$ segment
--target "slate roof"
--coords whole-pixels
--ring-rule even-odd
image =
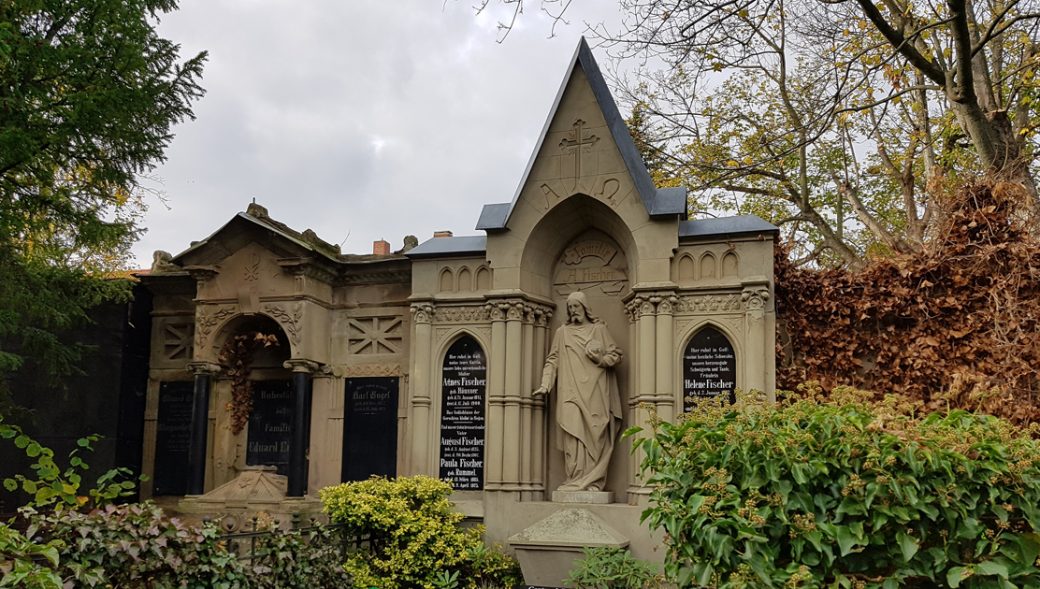
[[[406,257],[413,258],[445,257],[477,254],[483,254],[486,250],[486,236],[461,236],[459,237],[447,237],[431,238],[405,253]]]
[[[582,67],[616,145],[648,214],[652,217],[686,217],[686,188],[657,189],[633,141],[626,124],[615,103],[586,40],[582,37],[561,84],[532,154],[511,202],[485,205],[476,228],[488,231],[503,230],[526,182],[560,104],[567,85],[576,67]]]
[[[680,221],[679,226],[679,239],[690,238],[695,239],[699,238],[714,237],[722,235],[744,235],[758,233],[778,234],[780,228],[754,215],[739,216],[703,219]]]

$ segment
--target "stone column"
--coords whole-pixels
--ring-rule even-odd
[[[317,362],[298,358],[294,358],[284,362],[283,366],[292,371],[292,388],[293,408],[287,497],[303,497],[307,491],[308,469],[308,454],[310,438],[310,429],[312,397],[312,379],[314,371],[320,366]]]
[[[431,371],[432,321],[435,309],[432,304],[414,304],[411,308],[413,314],[414,346],[411,375],[411,398],[409,468],[411,475],[432,474],[428,459],[431,445],[430,432],[431,398],[430,385]]]
[[[530,499],[529,493],[533,490],[533,454],[534,446],[532,436],[534,425],[532,421],[533,411],[533,398],[532,394],[534,387],[533,364],[536,353],[534,346],[534,307],[525,304],[523,308],[522,338],[520,388],[519,392],[520,398],[520,488],[525,495],[523,499]]]
[[[545,499],[547,473],[547,440],[550,430],[547,426],[546,395],[532,399],[532,441],[531,452],[533,480],[531,500]],[[532,363],[532,386],[539,386],[541,379],[542,371],[549,343],[548,338],[547,328],[552,316],[552,310],[539,308],[535,310],[534,319],[535,324],[533,329],[534,337]]]
[[[742,300],[744,304],[747,350],[744,361],[744,387],[747,392],[753,390],[765,393],[772,393],[767,391],[766,368],[768,364],[766,360],[767,354],[775,354],[775,350],[766,350],[766,329],[765,312],[766,304],[769,298],[769,289],[765,286],[754,285],[745,287],[742,293]]]
[[[650,296],[641,294],[632,299],[627,309],[634,315],[636,339],[634,347],[638,347],[638,353],[633,367],[637,375],[635,392],[629,403],[631,410],[630,424],[649,430],[649,412],[645,406],[654,407],[657,396],[657,325],[655,313],[655,305]],[[630,503],[638,503],[641,496],[649,493],[649,489],[644,486],[639,477],[639,464],[643,461],[644,453],[640,451],[630,455],[631,462],[628,493]]]
[[[674,363],[676,352],[674,348],[674,327],[673,306],[679,300],[673,295],[666,295],[659,297],[655,297],[656,311],[656,402],[657,412],[661,420],[670,422],[674,420],[676,391]]]
[[[522,325],[524,306],[522,302],[512,301],[506,305],[506,349],[504,391],[503,466],[503,490],[520,491],[520,472],[521,454],[525,452],[521,445],[521,383],[523,350]]]
[[[213,378],[220,372],[221,368],[218,364],[207,362],[193,362],[188,364],[188,369],[194,373],[194,385],[188,456],[188,474],[187,495],[202,495],[205,491],[205,476],[206,470],[210,391]]]
[[[489,413],[486,424],[487,461],[485,475],[485,490],[500,490],[503,486],[504,476],[503,453],[505,418],[506,355],[507,347],[506,310],[508,305],[490,302],[487,307],[492,324],[488,393],[488,409]]]

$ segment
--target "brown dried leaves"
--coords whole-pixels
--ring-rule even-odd
[[[967,186],[945,201],[945,214],[927,250],[910,256],[872,260],[862,271],[801,269],[792,266],[783,250],[776,254],[777,307],[783,345],[777,347],[778,386],[789,389],[807,380],[818,380],[828,389],[844,384],[876,391],[902,393],[934,409],[953,407],[985,411],[1020,423],[1040,421],[1040,382],[1035,367],[1040,366],[1040,243],[1019,217],[1025,192],[1020,185],[1003,182],[983,181]]]

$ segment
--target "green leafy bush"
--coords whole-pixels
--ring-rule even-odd
[[[567,584],[578,589],[655,589],[662,586],[664,579],[653,564],[635,559],[627,549],[618,547],[598,547],[584,549],[584,556],[570,573]]]
[[[452,489],[449,484],[429,477],[416,476],[391,480],[377,478],[325,488],[320,493],[325,511],[333,522],[345,524],[349,535],[366,540],[362,548],[348,557],[345,567],[358,587],[376,586],[381,589],[432,588],[452,578],[462,587],[499,586],[510,587],[521,579],[514,561],[496,549],[484,546],[481,540],[482,528],[460,528],[463,515],[454,510],[448,498]]]
[[[349,577],[343,567],[340,549],[342,544],[339,532],[328,527],[317,527],[304,530],[276,531],[269,535],[258,538],[247,571],[252,589],[308,589],[325,587],[348,588],[352,586]]]
[[[61,589],[63,585],[62,579],[55,570],[59,563],[58,552],[62,545],[59,541],[52,541],[44,544],[35,542],[27,538],[18,531],[4,524],[0,524],[0,588],[41,589]]]
[[[644,519],[667,536],[666,570],[683,586],[738,587],[827,587],[877,588],[916,587],[1040,587],[1040,445],[1026,433],[997,418],[957,411],[918,418],[889,402],[869,404],[853,391],[837,391],[830,403],[804,398],[772,407],[740,400],[734,407],[703,404],[678,424],[655,423],[653,433],[634,442],[646,452],[642,467],[654,488]]]
[[[0,415],[0,439],[12,440],[16,447],[23,450],[28,457],[35,461],[29,466],[33,473],[32,478],[19,473],[3,480],[4,487],[11,492],[21,490],[29,496],[29,505],[36,508],[69,508],[81,506],[91,501],[97,507],[119,498],[132,495],[136,485],[128,468],[118,468],[110,470],[98,478],[95,487],[80,495],[83,474],[90,468],[83,459],[81,451],[93,451],[92,444],[100,439],[96,434],[77,439],[77,447],[68,456],[66,468],[62,469],[55,460],[53,450],[40,444],[27,435],[17,426],[5,423]]]
[[[148,587],[154,589],[178,588],[187,589],[229,589],[247,586],[247,578],[242,566],[234,555],[229,553],[219,538],[220,532],[214,524],[205,524],[199,527],[188,525],[175,518],[167,518],[158,506],[148,502],[126,505],[111,505],[85,513],[69,509],[45,514],[23,511],[30,521],[27,536],[61,540],[64,545],[59,550],[58,574],[78,587]]]

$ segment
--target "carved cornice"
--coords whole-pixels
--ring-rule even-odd
[[[348,377],[364,377],[368,376],[385,377],[402,376],[401,368],[399,364],[364,364],[362,365],[353,365],[341,367],[337,367],[334,372],[337,376]]]
[[[734,293],[727,294],[682,295],[676,307],[677,312],[699,314],[743,312],[742,295]]]
[[[330,284],[334,282],[337,274],[331,269],[324,265],[319,264],[316,260],[310,257],[300,257],[296,258],[282,258],[275,261],[282,269],[287,274],[295,276],[302,276],[319,280]]]
[[[437,323],[482,323],[489,320],[489,312],[485,305],[472,305],[470,306],[438,306],[435,311],[434,318]]]
[[[194,266],[187,266],[184,268],[192,278],[194,278],[199,284],[203,284],[217,276],[221,272],[217,266],[208,266],[196,265]]]
[[[214,376],[219,374],[223,368],[217,363],[202,361],[194,361],[188,363],[186,366],[189,372],[196,375],[205,375]]]

